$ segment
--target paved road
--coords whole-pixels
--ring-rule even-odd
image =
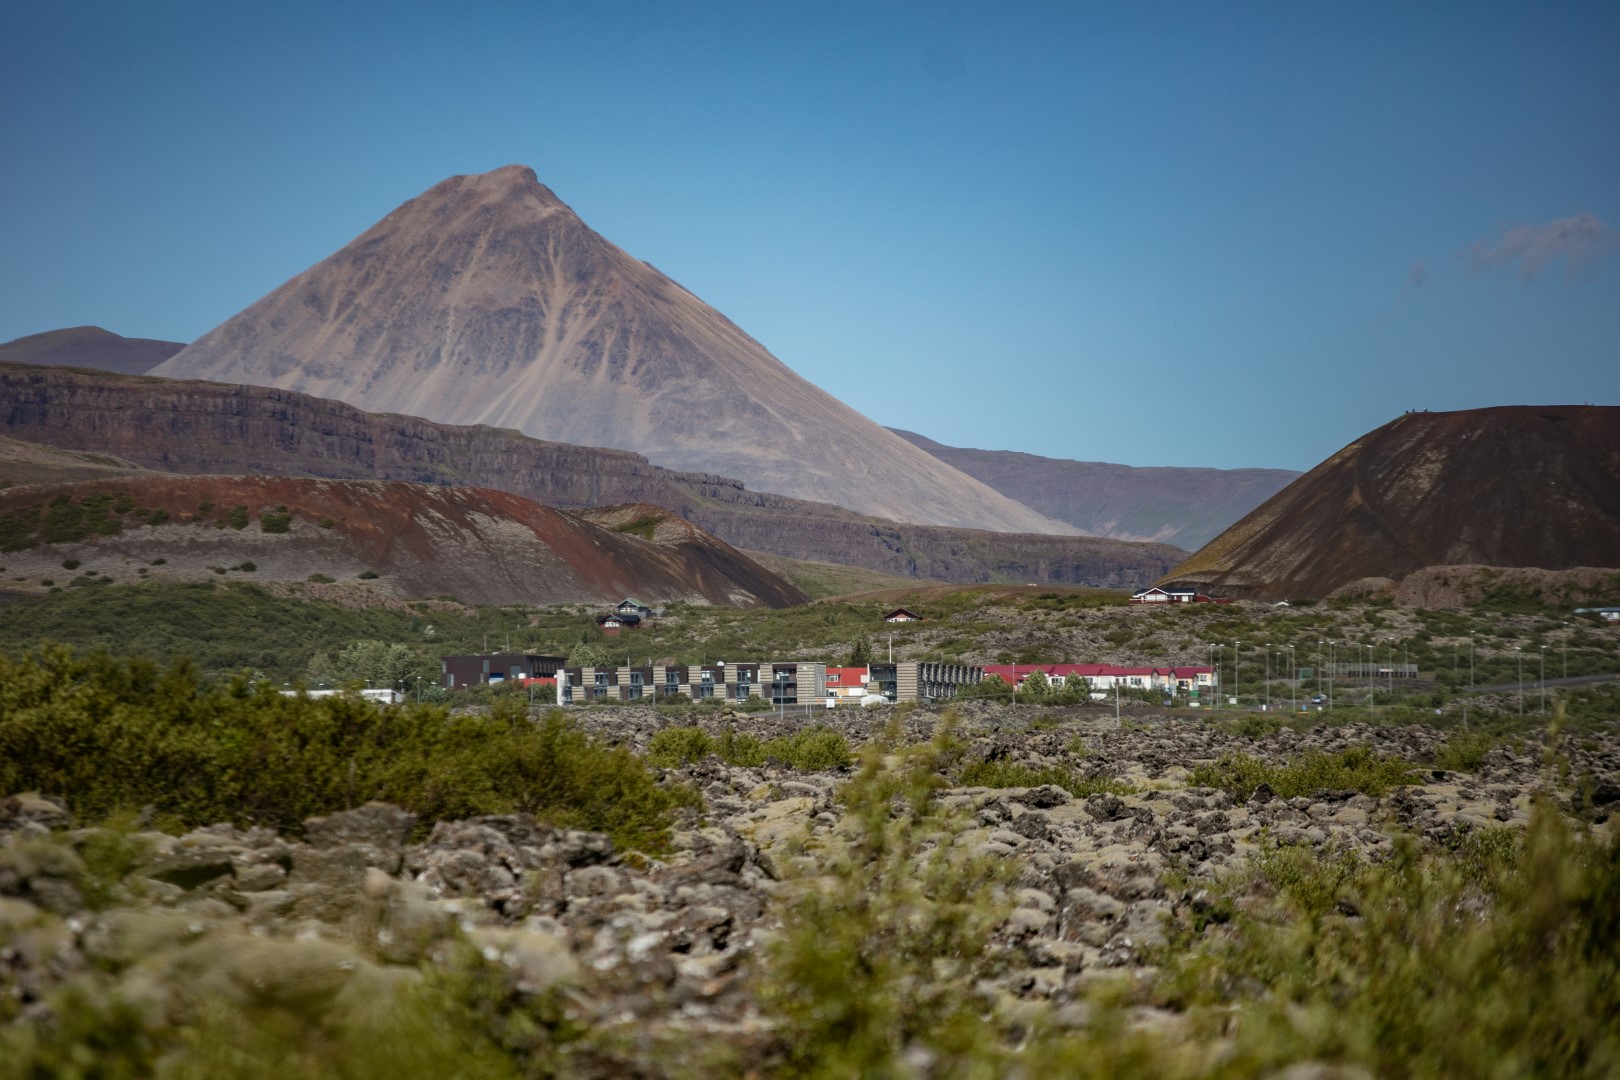
[[[1578,676],[1545,680],[1544,686],[1550,687],[1585,685],[1620,680],[1620,673]],[[1457,693],[1461,694],[1474,693],[1487,693],[1517,692],[1522,684],[1515,682],[1509,683],[1475,687],[1470,690],[1466,688],[1458,688]],[[1526,679],[1522,685],[1525,691],[1538,690],[1543,684],[1536,680]]]

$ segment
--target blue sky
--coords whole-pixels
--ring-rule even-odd
[[[97,3],[0,1],[0,238],[0,340],[63,326],[94,323],[126,335],[191,340],[347,242],[396,205],[451,175],[526,163],[593,227],[714,305],[798,372],[881,423],[910,428],[947,443],[1134,464],[1305,468],[1404,410],[1620,399],[1620,4],[1322,4],[610,3]]]

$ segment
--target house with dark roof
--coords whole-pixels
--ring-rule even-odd
[[[924,621],[922,616],[905,608],[901,607],[893,610],[883,616],[883,621],[891,623],[918,621]]]

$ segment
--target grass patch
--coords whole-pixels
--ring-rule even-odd
[[[660,517],[653,515],[644,515],[615,527],[613,531],[624,534],[633,535],[648,541],[653,540],[656,528],[660,521]]]

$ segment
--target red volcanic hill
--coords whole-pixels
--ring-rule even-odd
[[[453,596],[467,603],[537,604],[612,602],[631,595],[662,602],[683,601],[743,607],[786,607],[808,600],[801,591],[729,546],[654,506],[620,508],[623,520],[606,526],[499,491],[371,481],[339,481],[282,477],[141,476],[71,483],[23,485],[0,491],[0,556],[8,588],[33,588],[46,579],[67,583],[77,572],[81,580],[197,579],[222,574],[256,581],[347,582],[391,597]]]
[[[95,326],[79,326],[30,335],[0,344],[0,361],[98,369],[125,374],[142,374],[173,356],[185,347],[184,343],[153,339],[127,338]]]
[[[160,472],[217,475],[243,474],[399,481],[494,488],[549,506],[571,508],[632,503],[658,504],[740,549],[796,559],[864,567],[881,573],[962,582],[1015,581],[1142,589],[1186,558],[1187,551],[1167,545],[1045,534],[1017,534],[895,523],[832,506],[751,490],[732,478],[663,469],[628,451],[547,442],[493,427],[444,425],[414,417],[368,413],[347,404],[279,389],[0,363],[0,431],[35,445],[26,456],[9,455],[0,442],[0,484],[88,478],[97,469],[133,464]],[[61,450],[46,462],[39,443]]]
[[[1280,492],[1166,575],[1160,584],[1193,586],[1213,594],[1268,599],[1321,597],[1367,577],[1399,580],[1426,567],[1469,564],[1554,570],[1620,566],[1620,408],[1592,406],[1513,406],[1443,413],[1409,413],[1353,442]]]
[[[724,316],[651,266],[630,256],[591,229],[525,166],[509,166],[485,174],[453,177],[402,205],[340,251],[301,273],[154,369],[152,374],[283,388],[349,403],[367,410],[411,415],[441,422],[503,426],[545,440],[636,451],[662,467],[732,476],[756,490],[838,505],[893,520],[1013,532],[1075,535],[1073,527],[1044,517],[910,445],[798,376]]]

